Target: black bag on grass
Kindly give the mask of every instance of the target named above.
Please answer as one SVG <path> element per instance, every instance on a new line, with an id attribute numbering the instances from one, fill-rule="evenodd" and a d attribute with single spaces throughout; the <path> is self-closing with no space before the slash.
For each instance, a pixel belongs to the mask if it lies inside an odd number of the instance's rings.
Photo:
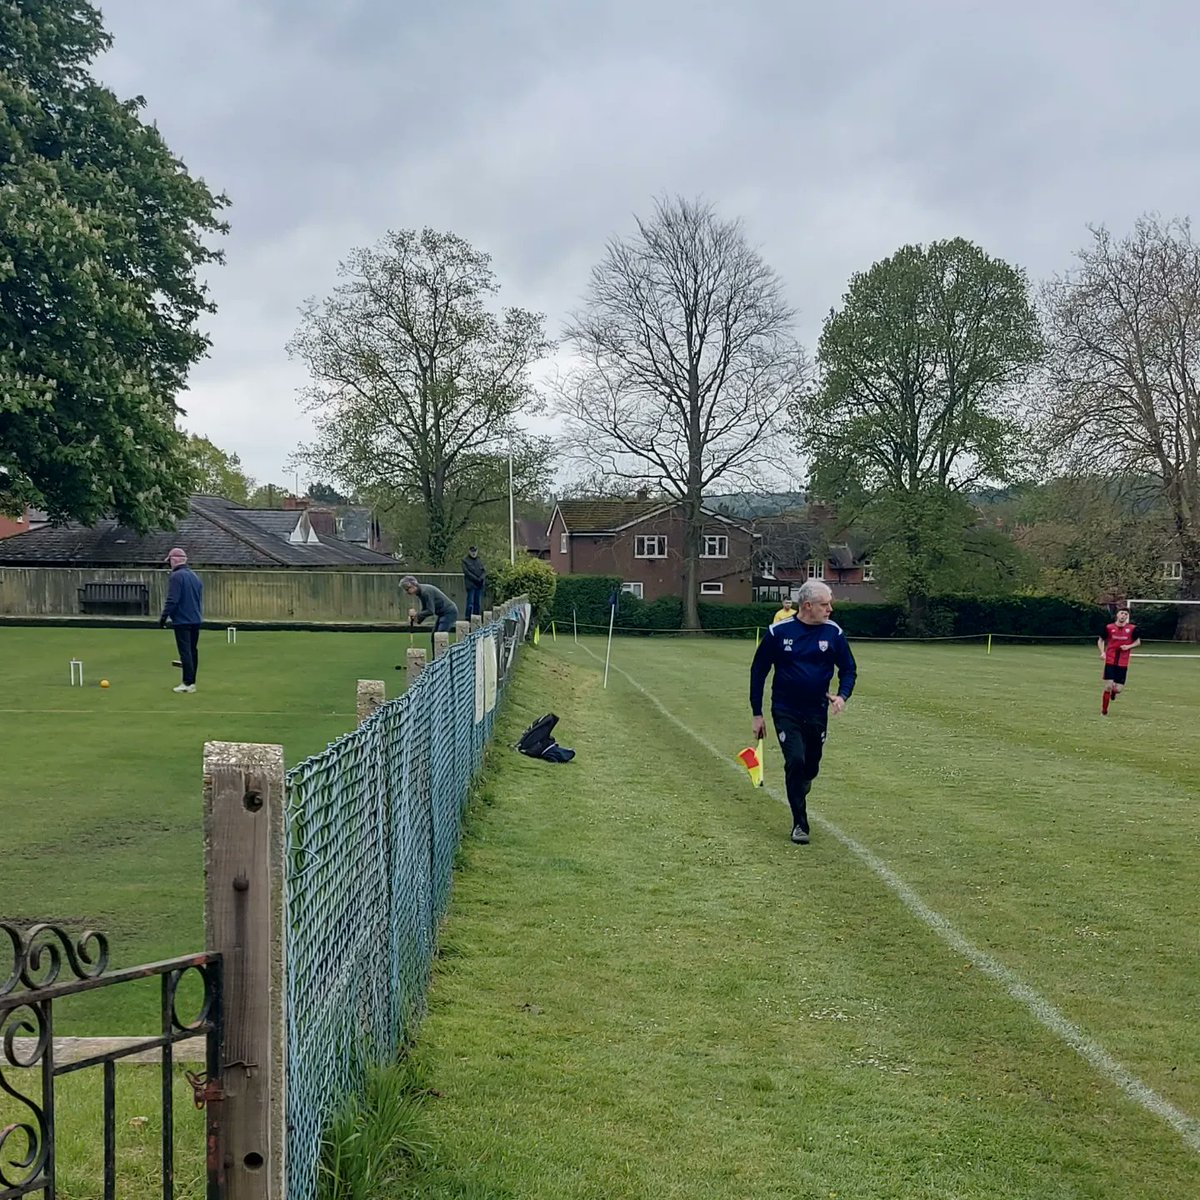
<path id="1" fill-rule="evenodd" d="M 538 758 L 542 757 L 546 749 L 555 744 L 553 730 L 560 719 L 556 714 L 548 713 L 535 721 L 528 727 L 515 746 L 520 752 L 532 757 Z"/>
<path id="2" fill-rule="evenodd" d="M 516 745 L 517 750 L 528 756 L 554 762 L 569 762 L 575 755 L 574 751 L 558 745 L 552 733 L 560 718 L 556 714 L 548 713 L 534 721 L 526 730 Z"/>

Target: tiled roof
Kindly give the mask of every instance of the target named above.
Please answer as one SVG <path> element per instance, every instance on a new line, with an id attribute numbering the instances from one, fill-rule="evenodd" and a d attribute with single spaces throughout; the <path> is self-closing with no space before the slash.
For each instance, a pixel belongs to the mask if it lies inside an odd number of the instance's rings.
<path id="1" fill-rule="evenodd" d="M 557 503 L 568 530 L 571 534 L 612 533 L 661 511 L 666 511 L 679 507 L 679 500 L 659 498 L 655 500 L 601 499 L 564 500 Z M 748 527 L 741 522 L 705 504 L 701 511 L 710 517 L 749 531 Z"/>
<path id="2" fill-rule="evenodd" d="M 569 533 L 612 532 L 665 507 L 670 503 L 660 500 L 591 499 L 587 500 L 565 500 L 559 502 L 558 507 Z"/>
<path id="3" fill-rule="evenodd" d="M 516 523 L 516 536 L 518 543 L 531 552 L 545 551 L 549 549 L 549 536 L 544 520 L 525 518 L 517 518 Z"/>
<path id="4" fill-rule="evenodd" d="M 186 549 L 191 565 L 218 567 L 302 567 L 371 566 L 399 568 L 394 558 L 328 536 L 315 543 L 291 543 L 287 539 L 303 515 L 298 511 L 247 509 L 218 497 L 192 496 L 188 512 L 175 529 L 140 535 L 108 519 L 90 527 L 72 523 L 35 529 L 0 542 L 0 565 L 87 566 L 161 566 L 169 550 L 176 545 Z"/>

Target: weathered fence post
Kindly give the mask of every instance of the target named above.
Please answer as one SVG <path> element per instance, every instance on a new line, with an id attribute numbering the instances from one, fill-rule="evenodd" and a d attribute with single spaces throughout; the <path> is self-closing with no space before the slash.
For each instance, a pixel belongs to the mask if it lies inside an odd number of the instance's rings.
<path id="1" fill-rule="evenodd" d="M 448 652 L 449 646 L 449 634 L 446 632 L 435 632 L 433 635 L 433 640 L 434 660 L 438 659 L 442 657 Z"/>
<path id="2" fill-rule="evenodd" d="M 464 641 L 469 636 L 472 627 L 470 621 L 458 621 L 456 624 L 456 642 Z"/>
<path id="3" fill-rule="evenodd" d="M 222 1126 L 227 1200 L 285 1200 L 286 1190 L 287 985 L 285 886 L 286 851 L 284 749 L 276 745 L 209 742 L 204 747 L 205 913 L 207 948 L 223 955 L 224 1022 Z"/>
<path id="4" fill-rule="evenodd" d="M 413 647 L 408 649 L 406 653 L 407 683 L 408 687 L 412 686 L 426 666 L 426 653 L 424 649 Z"/>
<path id="5" fill-rule="evenodd" d="M 356 700 L 357 721 L 361 724 L 367 718 L 379 707 L 385 703 L 385 682 L 378 680 L 358 680 Z"/>
<path id="6" fill-rule="evenodd" d="M 488 625 L 492 624 L 494 619 L 494 610 L 490 609 L 483 612 L 483 624 Z"/>
<path id="7" fill-rule="evenodd" d="M 473 614 L 470 620 L 470 626 L 472 631 L 476 631 L 482 628 L 482 618 L 480 614 Z"/>

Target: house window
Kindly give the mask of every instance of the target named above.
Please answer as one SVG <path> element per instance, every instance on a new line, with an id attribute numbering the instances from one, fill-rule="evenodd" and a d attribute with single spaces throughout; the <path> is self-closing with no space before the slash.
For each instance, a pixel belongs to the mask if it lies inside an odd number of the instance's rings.
<path id="1" fill-rule="evenodd" d="M 862 562 L 863 582 L 873 582 L 875 578 L 875 569 L 873 560 L 867 559 Z"/>
<path id="2" fill-rule="evenodd" d="M 1174 562 L 1163 562 L 1163 579 L 1171 581 L 1182 581 L 1183 577 L 1182 564 L 1181 560 Z"/>
<path id="3" fill-rule="evenodd" d="M 722 582 L 701 582 L 700 587 L 700 595 L 723 595 L 724 589 Z"/>
<path id="4" fill-rule="evenodd" d="M 760 574 L 765 578 L 769 578 L 773 579 L 775 575 L 776 566 L 774 562 L 770 560 L 765 560 L 762 564 Z"/>
<path id="5" fill-rule="evenodd" d="M 667 539 L 665 535 L 646 535 L 635 537 L 635 558 L 665 558 L 667 551 Z"/>
<path id="6" fill-rule="evenodd" d="M 639 582 L 626 582 L 621 585 L 622 592 L 630 594 L 639 599 L 643 599 L 643 583 Z"/>
<path id="7" fill-rule="evenodd" d="M 825 564 L 824 560 L 809 560 L 807 563 L 807 578 L 811 580 L 824 580 L 825 576 Z"/>
<path id="8" fill-rule="evenodd" d="M 728 537 L 724 535 L 703 535 L 701 558 L 728 558 Z"/>
<path id="9" fill-rule="evenodd" d="M 560 534 L 560 553 L 564 555 L 568 553 L 569 543 L 569 534 L 565 531 Z"/>

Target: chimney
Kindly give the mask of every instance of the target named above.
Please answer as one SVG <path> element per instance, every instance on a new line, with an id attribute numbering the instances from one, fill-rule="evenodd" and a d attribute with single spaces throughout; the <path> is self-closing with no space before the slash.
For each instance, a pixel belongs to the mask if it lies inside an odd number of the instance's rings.
<path id="1" fill-rule="evenodd" d="M 636 493 L 636 499 L 640 501 L 647 501 L 649 498 L 649 493 L 648 489 L 643 487 L 638 489 Z"/>
<path id="2" fill-rule="evenodd" d="M 332 537 L 337 536 L 337 532 L 335 515 L 330 509 L 314 508 L 308 508 L 311 526 L 319 536 Z"/>

